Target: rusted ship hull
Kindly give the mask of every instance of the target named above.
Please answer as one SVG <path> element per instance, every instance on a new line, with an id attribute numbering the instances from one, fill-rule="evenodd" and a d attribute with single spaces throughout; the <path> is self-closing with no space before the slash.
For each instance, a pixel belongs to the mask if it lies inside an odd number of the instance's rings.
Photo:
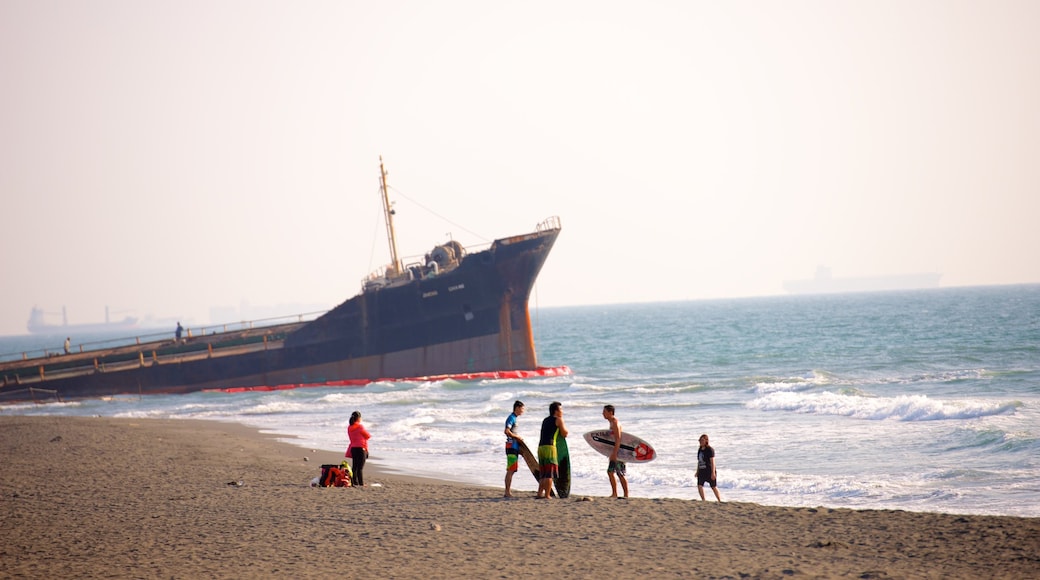
<path id="1" fill-rule="evenodd" d="M 127 394 L 182 393 L 213 389 L 234 389 L 284 385 L 315 385 L 509 371 L 535 371 L 539 369 L 528 309 L 529 293 L 558 235 L 560 222 L 553 218 L 532 233 L 498 240 L 485 250 L 465 255 L 449 268 L 431 273 L 417 269 L 404 280 L 365 290 L 313 321 L 197 337 L 182 342 L 164 341 L 48 358 L 1 363 L 0 402 L 83 398 Z"/>

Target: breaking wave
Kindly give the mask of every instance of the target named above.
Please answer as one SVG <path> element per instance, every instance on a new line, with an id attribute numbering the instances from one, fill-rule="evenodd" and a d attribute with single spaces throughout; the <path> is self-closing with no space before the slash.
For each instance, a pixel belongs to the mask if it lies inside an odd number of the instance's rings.
<path id="1" fill-rule="evenodd" d="M 788 392 L 772 392 L 745 404 L 748 409 L 763 411 L 785 411 L 808 414 L 844 416 L 858 419 L 875 420 L 925 421 L 955 419 L 970 419 L 988 416 L 1012 413 L 1021 405 L 1017 402 L 994 402 L 968 399 L 947 401 L 932 399 L 923 395 L 909 395 L 893 397 L 874 397 L 852 396 L 844 394 Z"/>

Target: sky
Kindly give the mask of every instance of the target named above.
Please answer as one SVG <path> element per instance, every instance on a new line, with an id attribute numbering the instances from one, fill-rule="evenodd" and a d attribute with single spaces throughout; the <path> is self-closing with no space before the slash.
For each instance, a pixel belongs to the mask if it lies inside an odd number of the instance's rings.
<path id="1" fill-rule="evenodd" d="M 1038 283 L 1040 236 L 1040 1 L 651 1 L 647 2 L 331 1 L 0 0 L 0 270 L 3 274 L 0 335 L 23 334 L 33 306 L 81 324 L 129 315 L 209 323 L 211 308 L 334 306 L 359 292 L 362 278 L 389 261 L 378 184 L 380 156 L 387 166 L 400 254 L 417 257 L 450 238 L 471 247 L 529 231 L 552 215 L 564 226 L 531 297 L 533 307 L 783 295 L 783 281 L 811 277 L 822 264 L 841 277 L 940 271 L 942 286 Z"/>

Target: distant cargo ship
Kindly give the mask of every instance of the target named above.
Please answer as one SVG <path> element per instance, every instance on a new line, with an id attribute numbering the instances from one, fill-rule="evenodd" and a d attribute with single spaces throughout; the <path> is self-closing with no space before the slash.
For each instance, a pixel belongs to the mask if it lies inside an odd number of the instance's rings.
<path id="1" fill-rule="evenodd" d="M 46 313 L 38 307 L 32 307 L 27 326 L 29 333 L 51 335 L 76 334 L 80 335 L 89 334 L 130 331 L 137 328 L 138 320 L 133 317 L 126 317 L 118 321 L 110 322 L 108 310 L 106 306 L 106 320 L 102 323 L 91 323 L 69 324 L 65 307 L 62 308 L 62 324 L 47 323 L 46 318 Z"/>
<path id="2" fill-rule="evenodd" d="M 815 278 L 785 281 L 783 286 L 786 291 L 793 294 L 818 294 L 864 292 L 937 288 L 942 274 L 936 273 L 921 273 L 868 277 L 833 277 L 829 267 L 819 266 Z"/>
<path id="3" fill-rule="evenodd" d="M 380 160 L 380 186 L 392 263 L 363 280 L 361 292 L 316 319 L 233 331 L 180 336 L 163 340 L 0 363 L 0 402 L 58 400 L 126 394 L 181 393 L 205 390 L 264 390 L 322 385 L 361 385 L 378 380 L 552 376 L 571 373 L 567 367 L 539 367 L 536 355 L 528 304 L 531 288 L 560 232 L 560 220 L 555 217 L 546 219 L 533 232 L 496 240 L 486 249 L 470 253 L 454 240 L 434 247 L 421 261 L 406 263 L 398 257 L 386 176 Z"/>

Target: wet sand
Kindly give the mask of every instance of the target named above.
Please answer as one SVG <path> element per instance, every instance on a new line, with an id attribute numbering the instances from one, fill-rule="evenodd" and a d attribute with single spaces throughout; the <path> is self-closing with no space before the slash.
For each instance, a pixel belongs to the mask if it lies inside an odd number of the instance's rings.
<path id="1" fill-rule="evenodd" d="M 403 476 L 368 463 L 365 488 L 312 488 L 309 484 L 322 463 L 339 463 L 343 454 L 298 448 L 237 424 L 201 421 L 7 416 L 0 413 L 0 577 L 101 577 L 228 578 L 338 576 L 345 578 L 504 578 L 548 574 L 562 578 L 1035 578 L 1040 576 L 1040 518 L 959 515 L 880 510 L 772 507 L 748 503 L 634 498 L 627 500 L 582 496 L 579 489 L 568 499 L 534 500 L 535 480 L 520 472 L 514 480 L 515 499 L 502 499 L 502 490 Z"/>

